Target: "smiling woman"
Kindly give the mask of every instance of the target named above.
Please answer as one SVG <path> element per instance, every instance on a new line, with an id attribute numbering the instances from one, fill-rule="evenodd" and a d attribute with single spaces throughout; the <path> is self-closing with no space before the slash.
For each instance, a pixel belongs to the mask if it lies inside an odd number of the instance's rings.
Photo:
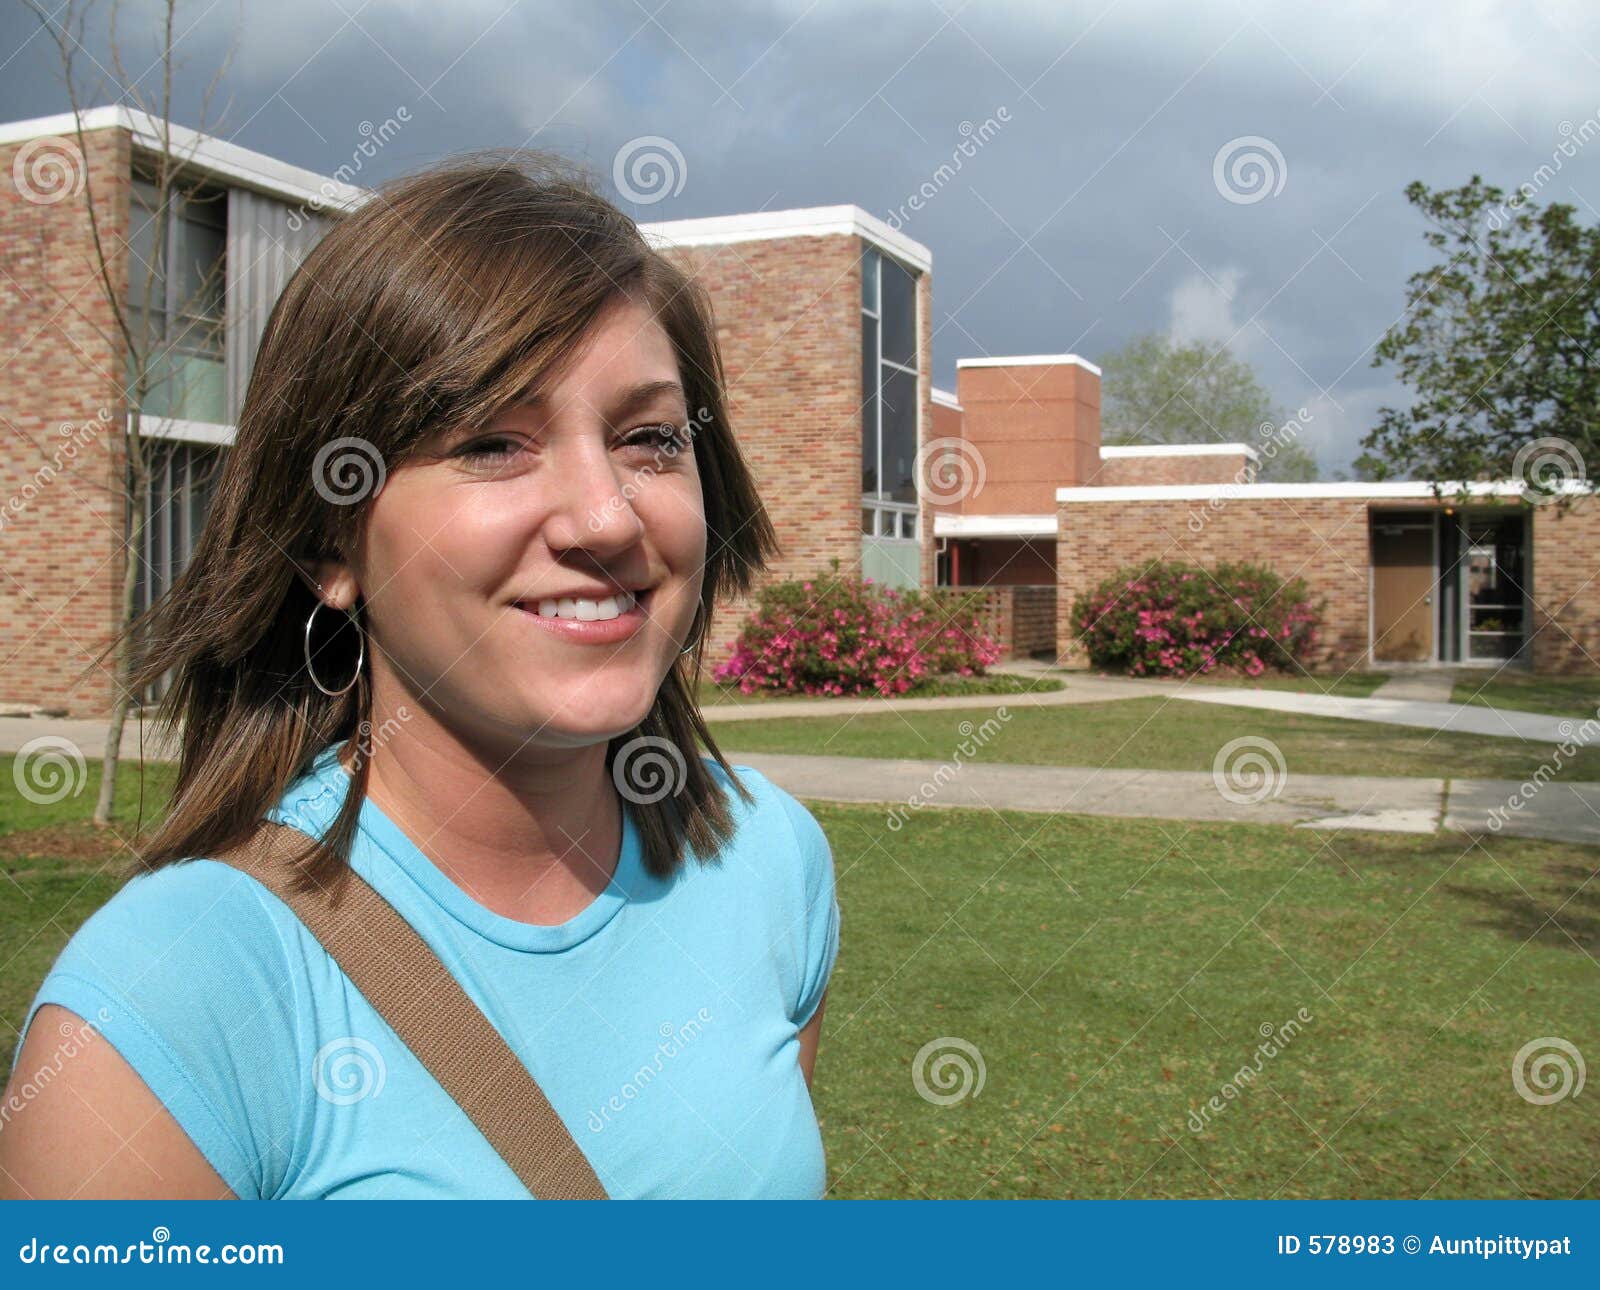
<path id="1" fill-rule="evenodd" d="M 37 1196 L 528 1197 L 540 1150 L 577 1153 L 609 1196 L 821 1196 L 826 1169 L 808 1088 L 840 928 L 830 848 L 806 808 L 751 768 L 727 764 L 694 704 L 695 672 L 717 599 L 748 592 L 777 544 L 728 422 L 714 322 L 704 292 L 643 240 L 634 224 L 556 157 L 516 154 L 467 158 L 400 181 L 345 218 L 309 256 L 272 311 L 216 500 L 190 566 L 128 636 L 139 648 L 135 688 L 172 673 L 157 725 L 181 728 L 181 760 L 170 812 L 140 854 L 140 871 L 74 935 L 36 995 L 12 1077 L 37 1093 L 0 1131 L 0 1194 Z M 61 1034 L 89 1033 L 58 1062 Z"/>

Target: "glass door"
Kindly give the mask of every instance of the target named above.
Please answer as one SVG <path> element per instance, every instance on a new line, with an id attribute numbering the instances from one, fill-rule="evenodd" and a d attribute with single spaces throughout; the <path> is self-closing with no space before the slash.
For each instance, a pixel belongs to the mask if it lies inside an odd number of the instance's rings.
<path id="1" fill-rule="evenodd" d="M 1526 640 L 1527 532 L 1526 517 L 1519 513 L 1511 516 L 1467 517 L 1461 529 L 1460 585 L 1462 662 L 1500 662 L 1520 657 Z"/>

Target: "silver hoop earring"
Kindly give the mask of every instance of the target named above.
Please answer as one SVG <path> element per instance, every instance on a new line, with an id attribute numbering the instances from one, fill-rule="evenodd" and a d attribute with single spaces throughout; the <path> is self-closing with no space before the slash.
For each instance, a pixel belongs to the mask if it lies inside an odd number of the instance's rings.
<path id="1" fill-rule="evenodd" d="M 324 602 L 318 599 L 306 621 L 304 641 L 304 652 L 307 672 L 318 690 L 329 697 L 338 697 L 348 692 L 359 681 L 364 661 L 365 637 L 356 616 L 349 610 L 344 611 L 355 626 L 357 631 L 359 643 L 357 664 L 353 678 L 343 689 L 333 690 L 323 685 L 315 675 L 311 653 L 311 640 L 312 628 L 316 613 L 324 606 Z"/>

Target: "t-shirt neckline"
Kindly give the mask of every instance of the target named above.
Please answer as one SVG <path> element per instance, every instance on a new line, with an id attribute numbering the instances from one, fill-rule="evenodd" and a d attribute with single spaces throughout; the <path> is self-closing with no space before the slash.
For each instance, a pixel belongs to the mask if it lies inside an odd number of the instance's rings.
<path id="1" fill-rule="evenodd" d="M 363 801 L 358 828 L 430 898 L 456 920 L 479 935 L 506 948 L 527 952 L 562 952 L 583 943 L 607 925 L 634 896 L 644 875 L 641 840 L 626 801 L 622 803 L 623 825 L 621 847 L 616 869 L 606 887 L 585 907 L 563 923 L 548 925 L 527 923 L 496 913 L 474 899 L 429 858 L 375 802 L 368 798 Z M 329 803 L 319 823 L 325 828 L 336 815 L 353 780 L 338 757 L 339 742 L 318 753 L 309 772 L 325 791 L 312 796 Z"/>

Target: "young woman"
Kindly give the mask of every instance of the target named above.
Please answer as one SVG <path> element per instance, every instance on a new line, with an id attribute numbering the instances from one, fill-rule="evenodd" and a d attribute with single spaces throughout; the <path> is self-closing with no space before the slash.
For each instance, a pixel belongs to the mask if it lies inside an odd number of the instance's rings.
<path id="1" fill-rule="evenodd" d="M 306 834 L 304 883 L 361 875 L 419 934 L 534 1077 L 611 1197 L 820 1197 L 824 1155 L 808 1088 L 840 926 L 829 845 L 809 812 L 755 770 L 726 763 L 696 710 L 694 682 L 715 599 L 746 593 L 778 546 L 728 422 L 714 321 L 702 289 L 644 241 L 633 223 L 554 157 L 459 161 L 400 182 L 340 221 L 295 274 L 271 314 L 213 506 L 191 563 L 145 624 L 136 688 L 172 673 L 159 722 L 182 722 L 181 758 L 169 813 L 141 853 L 138 873 L 72 937 L 34 999 L 0 1122 L 0 1194 L 16 1197 L 524 1197 L 530 1191 L 287 905 L 256 879 L 217 859 L 271 820 Z"/>

